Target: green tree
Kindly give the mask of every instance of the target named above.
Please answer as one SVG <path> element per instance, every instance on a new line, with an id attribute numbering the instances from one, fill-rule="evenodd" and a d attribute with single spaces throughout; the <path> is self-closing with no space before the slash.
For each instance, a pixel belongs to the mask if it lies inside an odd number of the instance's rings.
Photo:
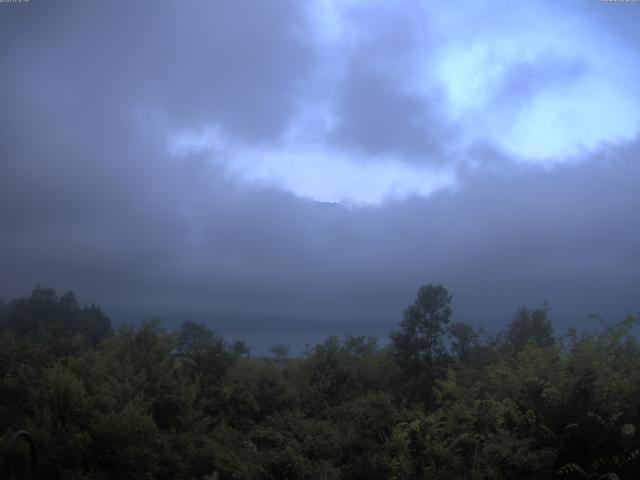
<path id="1" fill-rule="evenodd" d="M 525 308 L 520 309 L 509 325 L 506 332 L 505 339 L 507 346 L 516 353 L 522 350 L 529 342 L 533 342 L 536 346 L 541 347 L 552 346 L 555 342 L 552 325 L 548 317 L 549 307 L 546 304 L 541 307 L 533 310 Z"/>
<path id="2" fill-rule="evenodd" d="M 46 343 L 53 354 L 61 356 L 87 348 L 95 347 L 103 340 L 112 334 L 112 329 L 110 321 L 96 305 L 80 307 L 75 296 L 71 291 L 59 296 L 54 289 L 40 287 L 36 287 L 29 297 L 15 299 L 3 308 L 2 319 L 0 325 L 4 329 L 12 331 L 18 336 L 42 343 Z"/>
<path id="3" fill-rule="evenodd" d="M 400 329 L 391 333 L 390 337 L 393 343 L 395 359 L 405 375 L 407 383 L 406 387 L 409 400 L 421 400 L 429 402 L 433 396 L 431 391 L 436 377 L 436 365 L 445 355 L 443 337 L 445 326 L 449 323 L 452 312 L 450 305 L 452 298 L 445 286 L 431 284 L 420 287 L 415 300 L 405 311 L 403 319 L 400 324 Z"/>
<path id="4" fill-rule="evenodd" d="M 286 345 L 273 345 L 269 350 L 273 355 L 275 359 L 276 363 L 281 363 L 286 360 L 289 355 L 290 351 L 289 347 Z"/>
<path id="5" fill-rule="evenodd" d="M 466 360 L 472 352 L 479 344 L 480 335 L 471 325 L 461 322 L 456 322 L 451 325 L 448 330 L 451 341 L 451 351 L 459 360 Z"/>
<path id="6" fill-rule="evenodd" d="M 185 355 L 191 355 L 202 351 L 215 344 L 217 339 L 215 333 L 210 330 L 207 326 L 199 322 L 190 319 L 183 322 L 180 327 L 177 333 L 176 351 L 180 354 Z"/>

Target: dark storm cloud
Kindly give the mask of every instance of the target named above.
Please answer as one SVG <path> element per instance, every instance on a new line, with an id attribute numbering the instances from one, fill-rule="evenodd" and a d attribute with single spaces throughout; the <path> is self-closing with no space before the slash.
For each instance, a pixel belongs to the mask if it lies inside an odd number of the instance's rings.
<path id="1" fill-rule="evenodd" d="M 282 128 L 290 112 L 291 102 L 310 61 L 311 53 L 303 41 L 303 14 L 294 2 L 260 3 L 240 1 L 219 3 L 162 1 L 158 2 L 136 2 L 126 6 L 115 6 L 105 2 L 36 2 L 23 8 L 3 8 L 1 20 L 5 37 L 5 60 L 14 67 L 4 78 L 4 91 L 15 95 L 9 105 L 23 112 L 27 99 L 41 107 L 58 108 L 58 114 L 97 117 L 110 108 L 123 109 L 147 106 L 166 114 L 171 123 L 198 125 L 203 122 L 224 122 L 228 129 L 253 139 L 269 138 Z"/>
<path id="2" fill-rule="evenodd" d="M 372 68 L 367 60 L 358 60 L 349 65 L 343 84 L 337 111 L 340 120 L 332 135 L 334 141 L 352 148 L 365 150 L 369 154 L 377 155 L 392 154 L 402 154 L 409 158 L 418 156 L 421 161 L 437 161 L 441 156 L 441 150 L 444 144 L 451 142 L 454 131 L 441 118 L 437 118 L 438 104 L 436 97 L 429 101 L 419 95 L 403 91 L 397 80 L 387 72 L 381 72 Z"/>
<path id="3" fill-rule="evenodd" d="M 402 155 L 405 160 L 416 160 L 426 163 L 439 161 L 443 148 L 456 140 L 458 134 L 451 123 L 445 119 L 442 106 L 442 90 L 436 85 L 430 85 L 427 97 L 417 90 L 414 77 L 423 73 L 415 68 L 414 63 L 433 66 L 429 45 L 433 42 L 430 30 L 418 21 L 421 5 L 408 2 L 399 2 L 395 8 L 383 5 L 377 10 L 371 10 L 366 4 L 358 4 L 347 10 L 344 21 L 348 29 L 365 31 L 360 39 L 346 45 L 340 56 L 342 63 L 340 80 L 335 93 L 335 111 L 338 121 L 328 140 L 340 146 L 363 151 L 368 155 Z"/>
<path id="4" fill-rule="evenodd" d="M 500 91 L 500 96 L 505 103 L 516 104 L 526 102 L 538 91 L 548 89 L 565 89 L 584 76 L 589 67 L 584 58 L 569 58 L 552 51 L 548 51 L 537 55 L 534 59 L 515 63 L 505 75 L 501 82 Z"/>
<path id="5" fill-rule="evenodd" d="M 297 3 L 267 2 L 134 2 L 125 7 L 111 2 L 32 2 L 22 5 L 0 5 L 0 113 L 0 294 L 5 298 L 26 293 L 38 283 L 76 291 L 82 300 L 98 302 L 117 319 L 159 315 L 171 320 L 193 316 L 259 344 L 256 335 L 271 335 L 262 346 L 282 338 L 301 343 L 318 335 L 348 331 L 382 334 L 394 326 L 421 283 L 444 282 L 454 294 L 456 317 L 492 327 L 505 322 L 517 307 L 549 300 L 555 319 L 565 326 L 593 312 L 612 318 L 637 311 L 640 289 L 639 143 L 547 171 L 514 164 L 490 146 L 467 151 L 467 157 L 495 169 L 459 169 L 459 189 L 357 209 L 303 199 L 271 186 L 250 187 L 237 182 L 205 151 L 174 157 L 166 146 L 168 132 L 218 124 L 237 141 L 251 145 L 277 143 L 296 117 L 300 98 L 312 103 L 319 81 L 313 77 L 325 52 L 306 35 L 310 15 Z M 325 141 L 335 146 L 368 153 L 392 153 L 412 162 L 448 162 L 441 154 L 459 133 L 441 111 L 441 92 L 433 89 L 433 98 L 421 96 L 401 81 L 407 57 L 414 39 L 406 16 L 387 23 L 382 15 L 366 19 L 367 25 L 389 25 L 390 31 L 407 31 L 407 38 L 380 31 L 361 46 L 345 53 L 344 69 L 327 88 L 340 119 Z M 505 77 L 504 96 L 514 100 L 546 82 L 562 83 L 582 74 L 583 64 L 562 58 L 555 62 L 525 63 Z"/>

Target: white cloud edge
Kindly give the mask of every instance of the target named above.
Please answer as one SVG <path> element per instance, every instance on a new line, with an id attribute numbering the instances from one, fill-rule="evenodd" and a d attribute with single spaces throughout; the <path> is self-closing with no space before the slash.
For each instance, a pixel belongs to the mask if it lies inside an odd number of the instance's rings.
<path id="1" fill-rule="evenodd" d="M 426 197 L 441 189 L 453 189 L 457 187 L 457 176 L 453 167 L 410 164 L 391 156 L 370 158 L 316 144 L 295 144 L 285 143 L 277 146 L 263 147 L 244 145 L 230 141 L 218 125 L 196 130 L 188 130 L 170 135 L 167 144 L 170 154 L 176 157 L 184 157 L 194 154 L 205 154 L 215 163 L 221 166 L 230 178 L 249 186 L 273 186 L 292 193 L 299 197 L 325 202 L 335 202 L 347 206 L 380 205 L 388 201 L 401 200 L 414 195 Z"/>

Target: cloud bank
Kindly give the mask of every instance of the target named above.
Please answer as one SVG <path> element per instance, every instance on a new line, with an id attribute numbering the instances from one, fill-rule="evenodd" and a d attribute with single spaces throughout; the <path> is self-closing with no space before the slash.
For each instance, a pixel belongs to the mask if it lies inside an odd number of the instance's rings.
<path id="1" fill-rule="evenodd" d="M 0 5 L 0 113 L 0 294 L 4 299 L 27 292 L 37 283 L 76 291 L 81 298 L 100 303 L 117 319 L 138 319 L 157 314 L 175 320 L 193 316 L 262 345 L 279 338 L 301 339 L 349 330 L 383 333 L 395 324 L 420 283 L 443 282 L 452 290 L 458 318 L 491 327 L 505 322 L 517 307 L 548 300 L 559 324 L 581 322 L 589 312 L 612 317 L 640 311 L 639 188 L 640 93 L 637 21 L 640 11 L 635 5 L 574 2 L 519 3 L 466 1 L 455 5 L 350 1 L 280 2 L 137 2 L 122 8 L 108 2 L 32 2 Z"/>

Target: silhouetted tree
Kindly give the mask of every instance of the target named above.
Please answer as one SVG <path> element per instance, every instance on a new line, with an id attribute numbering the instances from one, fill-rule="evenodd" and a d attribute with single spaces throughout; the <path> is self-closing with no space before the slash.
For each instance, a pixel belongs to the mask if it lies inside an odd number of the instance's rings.
<path id="1" fill-rule="evenodd" d="M 215 343 L 216 335 L 206 325 L 191 319 L 183 321 L 177 333 L 176 349 L 179 354 L 186 355 L 191 355 L 202 351 L 211 346 Z"/>
<path id="2" fill-rule="evenodd" d="M 400 330 L 392 332 L 390 336 L 394 347 L 394 356 L 399 366 L 407 378 L 407 392 L 410 400 L 420 400 L 429 401 L 431 397 L 431 391 L 435 378 L 435 362 L 445 356 L 445 350 L 442 338 L 445 326 L 449 323 L 452 312 L 450 305 L 452 297 L 444 286 L 430 284 L 419 288 L 415 301 L 405 310 L 403 319 L 400 324 Z"/>
<path id="3" fill-rule="evenodd" d="M 549 309 L 546 304 L 541 307 L 533 310 L 525 308 L 520 309 L 507 328 L 505 336 L 505 340 L 508 346 L 512 351 L 517 352 L 521 351 L 529 342 L 533 342 L 538 347 L 552 346 L 555 342 L 552 325 L 547 316 Z"/>
<path id="4" fill-rule="evenodd" d="M 47 342 L 53 353 L 60 355 L 83 348 L 96 346 L 103 340 L 112 334 L 111 322 L 96 305 L 81 307 L 79 306 L 75 296 L 71 291 L 60 296 L 51 288 L 36 287 L 29 297 L 14 299 L 2 309 L 2 328 L 13 331 L 17 336 L 41 342 Z"/>
<path id="5" fill-rule="evenodd" d="M 250 347 L 242 340 L 235 340 L 231 345 L 230 349 L 233 354 L 238 357 L 242 357 L 249 356 L 251 351 Z"/>
<path id="6" fill-rule="evenodd" d="M 279 363 L 285 360 L 289 355 L 290 350 L 288 346 L 284 345 L 275 345 L 270 348 L 270 352 L 274 355 L 276 362 Z"/>
<path id="7" fill-rule="evenodd" d="M 448 330 L 451 340 L 451 350 L 454 355 L 461 360 L 465 360 L 471 352 L 479 343 L 479 334 L 471 325 L 461 322 L 456 322 L 451 325 Z"/>

